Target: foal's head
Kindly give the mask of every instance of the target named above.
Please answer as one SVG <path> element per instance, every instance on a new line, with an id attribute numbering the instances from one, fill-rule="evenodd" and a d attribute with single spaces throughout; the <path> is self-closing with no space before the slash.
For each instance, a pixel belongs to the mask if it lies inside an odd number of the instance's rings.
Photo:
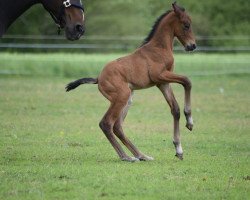
<path id="1" fill-rule="evenodd" d="M 176 21 L 175 19 L 173 24 L 174 30 L 174 34 L 182 44 L 185 48 L 186 51 L 192 51 L 196 48 L 196 44 L 194 36 L 191 25 L 191 19 L 185 11 L 186 10 L 182 8 L 177 5 L 176 2 L 172 4 L 174 11 L 174 12 L 176 16 Z"/>
<path id="2" fill-rule="evenodd" d="M 60 28 L 65 28 L 65 32 L 67 39 L 72 40 L 76 40 L 80 38 L 84 33 L 85 32 L 84 23 L 84 9 L 81 0 L 41 0 L 41 2 L 45 8 L 51 15 Z"/>

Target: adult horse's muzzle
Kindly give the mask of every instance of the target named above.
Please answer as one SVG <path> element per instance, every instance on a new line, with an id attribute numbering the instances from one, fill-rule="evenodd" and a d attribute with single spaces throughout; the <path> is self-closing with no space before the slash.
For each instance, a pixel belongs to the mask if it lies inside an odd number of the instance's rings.
<path id="1" fill-rule="evenodd" d="M 65 30 L 65 34 L 67 39 L 72 41 L 77 40 L 84 34 L 85 30 L 85 29 L 84 25 L 83 25 L 79 23 L 73 25 L 72 24 L 68 25 L 66 25 Z"/>

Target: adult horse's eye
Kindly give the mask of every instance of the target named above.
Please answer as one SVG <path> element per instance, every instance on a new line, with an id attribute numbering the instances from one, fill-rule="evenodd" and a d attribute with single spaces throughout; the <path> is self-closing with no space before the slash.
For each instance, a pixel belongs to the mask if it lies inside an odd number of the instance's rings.
<path id="1" fill-rule="evenodd" d="M 184 30 L 187 30 L 185 31 L 189 30 L 190 26 L 190 24 L 186 23 L 184 25 Z"/>

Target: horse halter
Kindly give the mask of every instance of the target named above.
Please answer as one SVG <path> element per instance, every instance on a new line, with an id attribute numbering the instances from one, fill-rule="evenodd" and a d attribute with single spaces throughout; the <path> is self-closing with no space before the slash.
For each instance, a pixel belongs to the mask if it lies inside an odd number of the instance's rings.
<path id="1" fill-rule="evenodd" d="M 74 0 L 66 0 L 62 2 L 64 3 L 63 4 L 65 8 L 71 7 L 71 6 L 81 9 L 84 13 L 84 9 L 81 3 L 80 2 L 79 0 L 79 4 L 77 0 L 74 4 Z"/>
<path id="2" fill-rule="evenodd" d="M 49 12 L 51 16 L 55 22 L 58 27 L 58 35 L 60 35 L 60 32 L 63 27 L 62 26 L 62 19 L 65 9 L 69 8 L 70 7 L 74 7 L 80 9 L 84 12 L 84 8 L 82 4 L 81 5 L 81 1 L 75 0 L 64 0 L 62 5 L 60 7 L 59 15 L 57 18 L 50 10 Z"/>

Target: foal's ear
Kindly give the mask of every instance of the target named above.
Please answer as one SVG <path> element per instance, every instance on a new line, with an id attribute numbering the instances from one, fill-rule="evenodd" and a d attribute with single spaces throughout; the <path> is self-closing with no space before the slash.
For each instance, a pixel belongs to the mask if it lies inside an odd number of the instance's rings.
<path id="1" fill-rule="evenodd" d="M 176 13 L 179 18 L 183 13 L 185 10 L 185 9 L 178 6 L 176 2 L 175 1 L 172 5 L 173 8 L 175 13 Z"/>

